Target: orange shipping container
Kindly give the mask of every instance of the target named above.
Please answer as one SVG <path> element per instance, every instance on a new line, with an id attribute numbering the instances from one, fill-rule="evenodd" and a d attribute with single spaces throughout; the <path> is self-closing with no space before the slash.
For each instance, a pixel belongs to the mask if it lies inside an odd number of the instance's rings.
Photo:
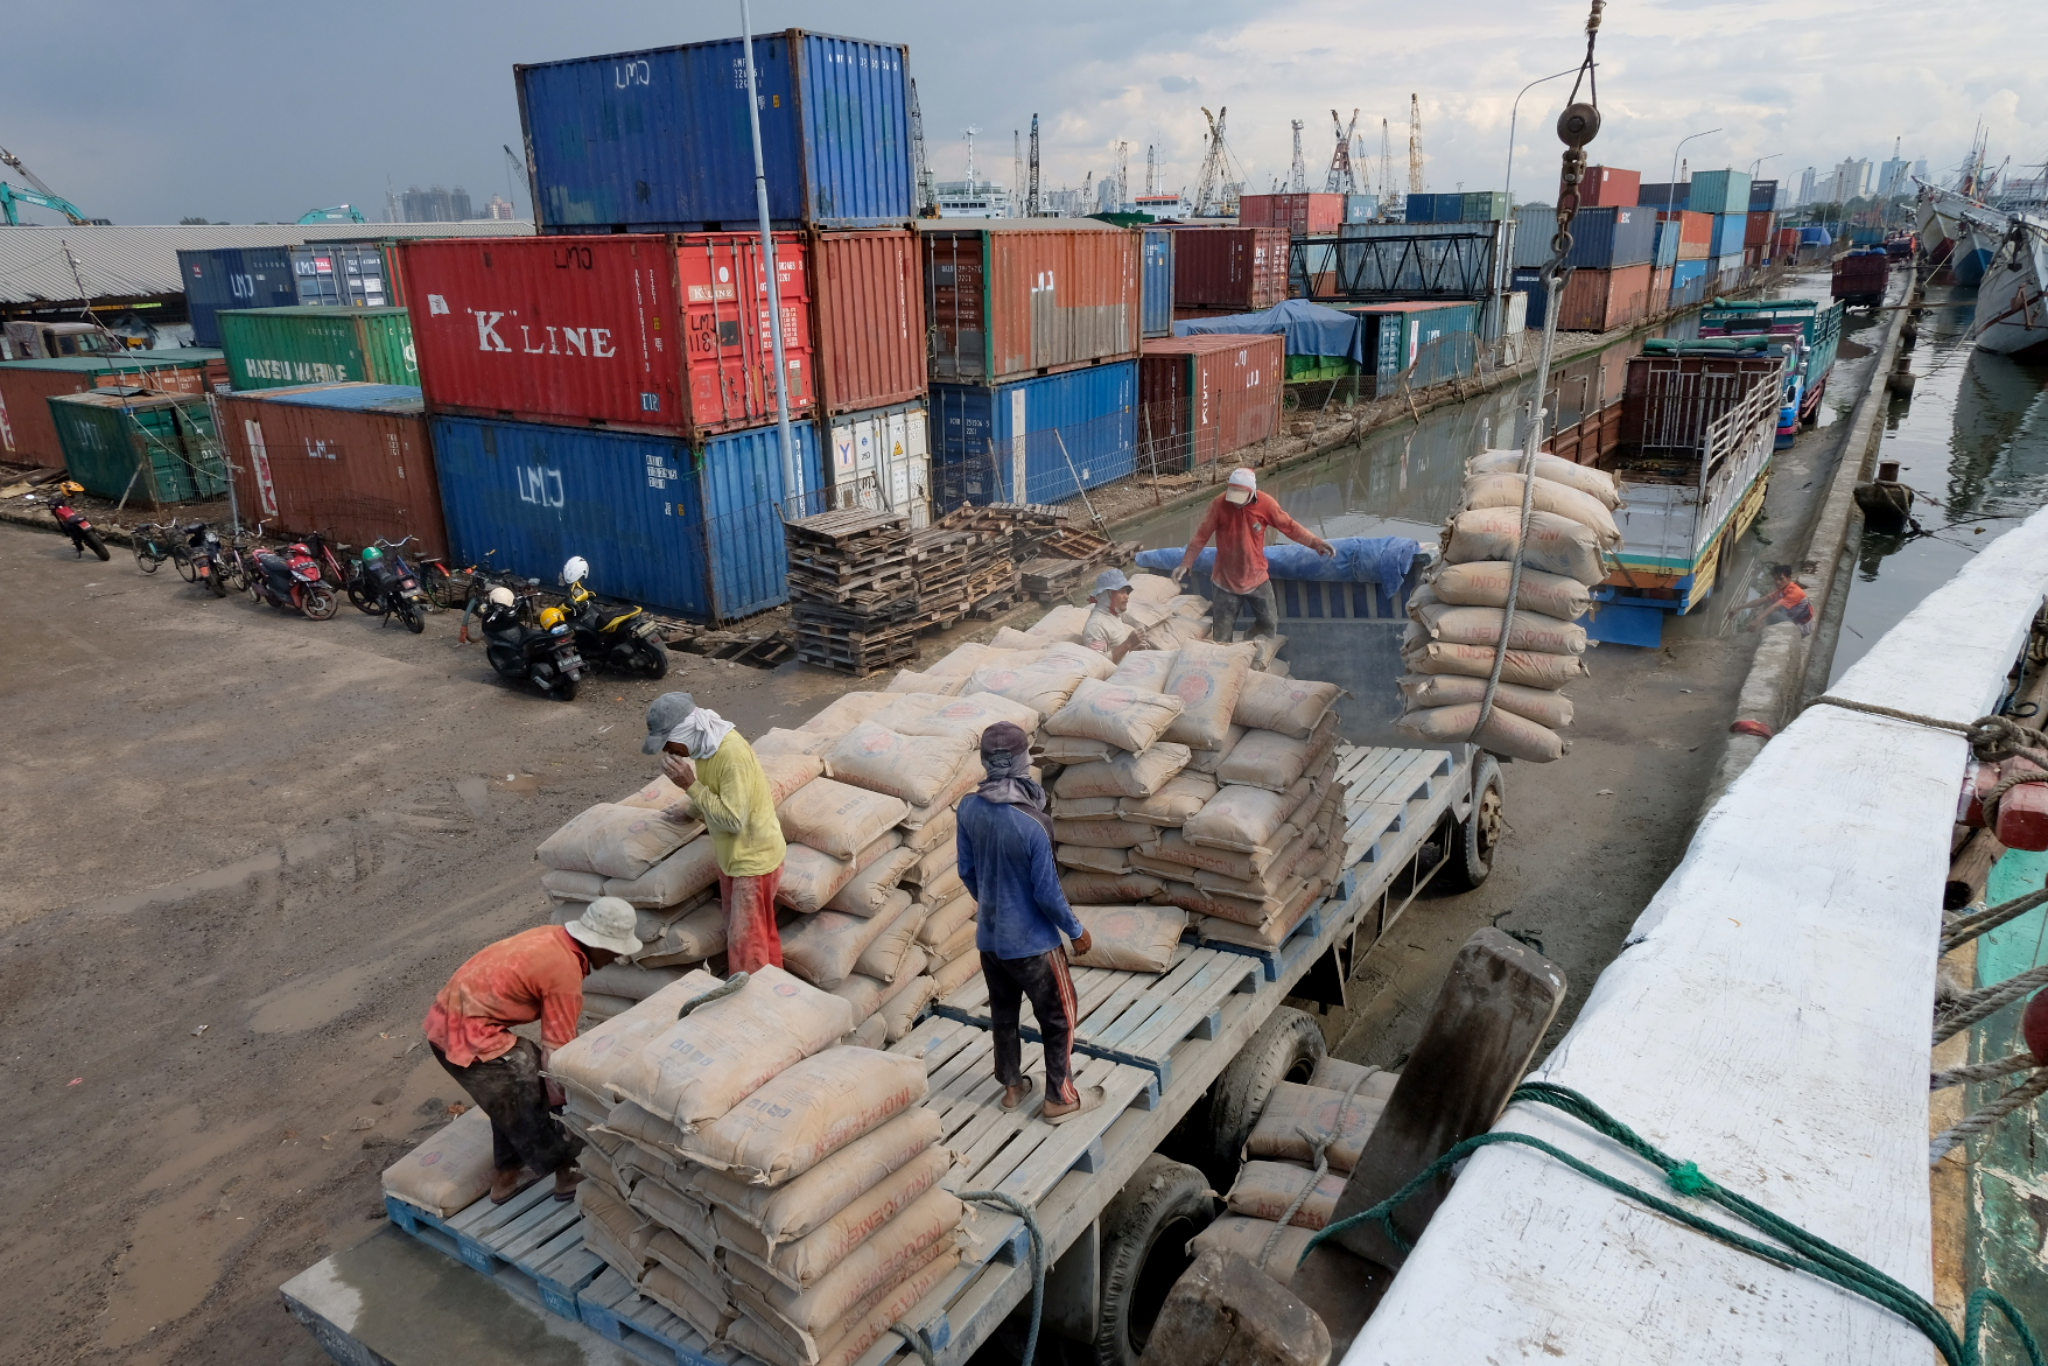
<path id="1" fill-rule="evenodd" d="M 1286 230 L 1269 227 L 1190 227 L 1176 228 L 1174 239 L 1174 303 L 1176 317 L 1196 316 L 1196 309 L 1218 309 L 1228 312 L 1263 310 L 1289 297 L 1290 241 Z"/>
<path id="2" fill-rule="evenodd" d="M 814 233 L 811 252 L 817 352 L 815 359 L 821 401 L 830 414 L 886 407 L 923 398 L 926 388 L 928 342 L 925 321 L 925 301 L 917 234 L 908 229 Z"/>
<path id="3" fill-rule="evenodd" d="M 1560 297 L 1558 328 L 1566 331 L 1605 332 L 1639 320 L 1646 316 L 1652 269 L 1648 263 L 1608 270 L 1579 269 L 1572 272 Z"/>
<path id="4" fill-rule="evenodd" d="M 1146 340 L 1139 365 L 1139 444 L 1141 469 L 1174 471 L 1215 463 L 1274 435 L 1279 431 L 1285 367 L 1285 338 L 1276 334 L 1214 334 Z"/>
<path id="5" fill-rule="evenodd" d="M 359 548 L 382 538 L 395 542 L 413 536 L 406 552 L 445 556 L 448 551 L 436 474 L 420 391 L 416 387 L 355 382 L 235 392 L 219 397 L 219 435 L 228 453 L 243 519 L 269 522 L 268 531 L 319 532 L 338 542 Z"/>
<path id="6" fill-rule="evenodd" d="M 932 381 L 992 385 L 1109 361 L 1135 358 L 1140 344 L 1139 233 L 1090 220 L 1037 220 L 925 220 L 920 224 Z"/>
<path id="7" fill-rule="evenodd" d="M 79 356 L 0 362 L 0 459 L 10 463 L 62 469 L 67 462 L 47 403 L 50 397 L 88 392 L 95 388 L 134 386 L 167 393 L 203 393 L 228 376 L 221 351 L 201 348 L 134 353 L 115 359 Z"/>
<path id="8" fill-rule="evenodd" d="M 1679 220 L 1680 224 L 1680 242 L 1678 260 L 1705 259 L 1711 255 L 1714 230 L 1714 215 L 1687 211 L 1666 211 L 1658 213 L 1659 221 Z"/>
<path id="9" fill-rule="evenodd" d="M 1281 228 L 1293 236 L 1338 234 L 1344 220 L 1345 196 L 1340 193 L 1276 193 L 1247 195 L 1240 197 L 1239 222 L 1243 225 Z"/>

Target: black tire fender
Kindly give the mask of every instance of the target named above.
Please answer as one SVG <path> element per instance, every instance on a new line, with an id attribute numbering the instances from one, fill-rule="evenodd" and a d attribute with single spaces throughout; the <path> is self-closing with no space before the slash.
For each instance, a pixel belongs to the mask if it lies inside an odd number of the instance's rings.
<path id="1" fill-rule="evenodd" d="M 1217 1203 L 1206 1176 L 1198 1169 L 1153 1152 L 1107 1206 L 1100 1218 L 1102 1274 L 1099 1324 L 1092 1347 L 1098 1366 L 1135 1366 L 1167 1291 L 1194 1259 L 1186 1245 L 1214 1219 Z"/>

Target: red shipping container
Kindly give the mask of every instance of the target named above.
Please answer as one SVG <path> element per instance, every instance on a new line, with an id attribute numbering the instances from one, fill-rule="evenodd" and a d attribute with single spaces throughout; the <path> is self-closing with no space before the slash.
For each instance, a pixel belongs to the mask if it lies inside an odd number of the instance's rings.
<path id="1" fill-rule="evenodd" d="M 1238 217 L 1241 225 L 1277 227 L 1286 230 L 1291 236 L 1336 235 L 1344 222 L 1345 196 L 1340 193 L 1277 193 L 1241 196 Z"/>
<path id="2" fill-rule="evenodd" d="M 1288 298 L 1290 244 L 1287 232 L 1276 227 L 1190 227 L 1177 229 L 1174 238 L 1175 277 L 1174 301 L 1177 314 L 1183 307 L 1221 308 L 1232 311 L 1254 311 L 1271 307 Z"/>
<path id="3" fill-rule="evenodd" d="M 1285 367 L 1285 338 L 1279 334 L 1206 334 L 1182 338 L 1147 339 L 1139 363 L 1139 444 L 1141 469 L 1173 471 L 1216 463 L 1279 432 Z"/>
<path id="4" fill-rule="evenodd" d="M 1770 242 L 1776 215 L 1770 211 L 1749 212 L 1746 222 L 1744 244 L 1746 248 L 1764 247 Z"/>
<path id="5" fill-rule="evenodd" d="M 219 396 L 219 435 L 227 451 L 244 519 L 268 522 L 268 532 L 318 533 L 358 548 L 382 538 L 395 542 L 409 535 L 416 538 L 405 553 L 446 556 L 448 548 L 424 404 L 419 399 L 388 396 L 388 386 L 351 382 L 235 392 Z M 287 400 L 295 397 L 318 400 L 332 396 L 333 406 Z"/>
<path id="6" fill-rule="evenodd" d="M 918 235 L 908 228 L 871 231 L 815 232 L 811 245 L 818 389 L 822 408 L 832 414 L 890 406 L 922 398 L 927 386 L 927 339 Z"/>
<path id="7" fill-rule="evenodd" d="M 1558 327 L 1564 331 L 1606 332 L 1646 317 L 1652 269 L 1648 263 L 1608 270 L 1578 269 L 1571 274 L 1560 297 Z"/>
<path id="8" fill-rule="evenodd" d="M 1135 358 L 1142 337 L 1139 279 L 1141 238 L 1136 232 L 1092 220 L 925 220 L 920 226 L 930 342 L 930 376 L 933 381 L 993 385 L 1112 360 Z"/>
<path id="9" fill-rule="evenodd" d="M 1631 207 L 1640 204 L 1641 172 L 1597 165 L 1587 167 L 1581 186 L 1581 203 L 1583 207 Z"/>
<path id="10" fill-rule="evenodd" d="M 1714 215 L 1684 211 L 1665 211 L 1658 212 L 1659 221 L 1679 220 L 1680 224 L 1680 236 L 1679 259 L 1706 259 L 1712 255 Z"/>
<path id="11" fill-rule="evenodd" d="M 106 362 L 79 357 L 0 363 L 0 461 L 61 470 L 67 462 L 47 401 L 54 396 L 88 392 L 96 388 L 134 386 L 169 393 L 203 393 L 214 387 L 215 379 L 224 387 L 227 377 L 225 361 L 216 353 L 209 359 L 171 364 L 149 360 L 149 353 L 135 353 L 135 360 Z M 137 370 L 137 361 L 147 366 L 145 371 Z"/>
<path id="12" fill-rule="evenodd" d="M 401 257 L 422 385 L 430 412 L 639 430 L 696 438 L 772 423 L 777 407 L 764 265 L 758 234 L 708 233 L 425 240 L 404 243 Z M 778 233 L 776 271 L 792 418 L 807 415 L 815 399 L 807 243 L 799 233 Z"/>
<path id="13" fill-rule="evenodd" d="M 1800 244 L 1800 230 L 1794 227 L 1776 229 L 1773 258 L 1780 261 L 1788 261 L 1796 255 Z"/>

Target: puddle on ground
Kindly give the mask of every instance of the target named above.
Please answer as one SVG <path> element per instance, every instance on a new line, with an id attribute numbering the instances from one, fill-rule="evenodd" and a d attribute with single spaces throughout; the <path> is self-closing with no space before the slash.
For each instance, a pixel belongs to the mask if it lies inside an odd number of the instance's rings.
<path id="1" fill-rule="evenodd" d="M 224 1207 L 216 1186 L 209 1183 L 144 1211 L 136 1220 L 109 1299 L 102 1339 L 108 1347 L 123 1348 L 144 1344 L 154 1330 L 198 1308 L 214 1285 L 226 1247 L 249 1228 L 246 1218 L 237 1223 L 233 1209 Z"/>
<path id="2" fill-rule="evenodd" d="M 387 970 L 388 964 L 363 962 L 321 978 L 297 978 L 249 1002 L 253 1010 L 247 1027 L 259 1034 L 298 1033 L 328 1025 L 359 1003 L 375 972 Z"/>

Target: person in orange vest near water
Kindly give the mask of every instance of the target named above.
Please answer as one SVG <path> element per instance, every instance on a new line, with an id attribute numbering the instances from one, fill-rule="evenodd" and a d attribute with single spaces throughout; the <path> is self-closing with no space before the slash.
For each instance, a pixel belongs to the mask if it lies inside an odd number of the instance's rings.
<path id="1" fill-rule="evenodd" d="M 1277 607 L 1264 552 L 1268 527 L 1328 558 L 1335 553 L 1331 545 L 1288 515 L 1271 495 L 1258 492 L 1253 470 L 1241 466 L 1230 474 L 1224 493 L 1213 502 L 1171 577 L 1182 583 L 1206 545 L 1214 538 L 1217 552 L 1214 567 L 1213 638 L 1222 644 L 1234 641 L 1238 614 L 1247 607 L 1252 613 L 1252 635 L 1277 634 Z"/>
<path id="2" fill-rule="evenodd" d="M 1771 571 L 1775 587 L 1773 592 L 1759 597 L 1735 609 L 1738 615 L 1751 612 L 1759 614 L 1746 625 L 1755 629 L 1779 622 L 1790 622 L 1798 627 L 1802 635 L 1809 635 L 1812 629 L 1813 611 L 1807 594 L 1795 580 L 1793 567 L 1788 564 L 1776 564 Z"/>

